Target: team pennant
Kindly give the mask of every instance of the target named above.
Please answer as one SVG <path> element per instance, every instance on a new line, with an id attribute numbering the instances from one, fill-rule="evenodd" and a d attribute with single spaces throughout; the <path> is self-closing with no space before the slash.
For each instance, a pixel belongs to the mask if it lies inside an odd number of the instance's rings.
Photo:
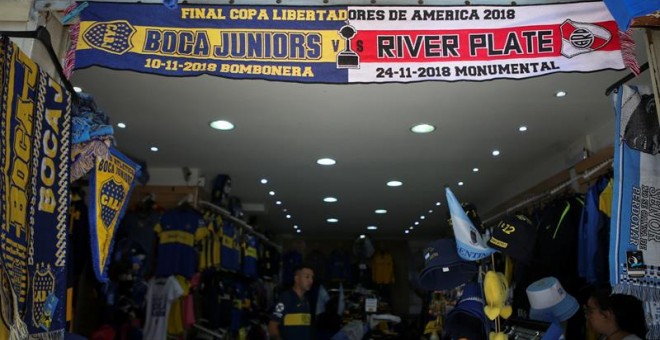
<path id="1" fill-rule="evenodd" d="M 113 239 L 118 225 L 125 211 L 135 179 L 140 167 L 113 147 L 111 147 L 108 159 L 97 158 L 95 168 L 91 171 L 90 182 L 90 200 L 89 204 L 90 210 L 89 216 L 90 232 L 94 272 L 99 281 L 104 282 L 108 281 L 107 272 L 107 262 L 111 255 Z"/>
<path id="2" fill-rule="evenodd" d="M 458 254 L 463 260 L 474 261 L 482 259 L 492 254 L 495 250 L 486 246 L 487 239 L 481 234 L 468 217 L 462 206 L 454 195 L 450 188 L 446 187 L 445 189 L 452 222 L 452 226 L 456 241 Z"/>

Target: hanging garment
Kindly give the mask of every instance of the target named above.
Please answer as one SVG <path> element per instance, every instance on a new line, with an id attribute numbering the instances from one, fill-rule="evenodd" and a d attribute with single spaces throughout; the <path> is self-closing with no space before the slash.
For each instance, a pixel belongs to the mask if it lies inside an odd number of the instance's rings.
<path id="1" fill-rule="evenodd" d="M 389 284 L 394 283 L 394 262 L 391 253 L 384 251 L 378 251 L 373 255 L 371 263 L 372 269 L 372 281 L 377 284 Z"/>
<path id="2" fill-rule="evenodd" d="M 195 246 L 195 242 L 201 240 L 209 233 L 208 228 L 201 214 L 191 207 L 182 206 L 166 211 L 162 216 L 160 222 L 155 229 L 159 236 L 158 259 L 156 269 L 156 277 L 166 277 L 172 275 L 181 275 L 189 280 L 198 268 L 198 256 Z"/>
<path id="3" fill-rule="evenodd" d="M 607 284 L 608 280 L 604 282 L 600 282 L 596 272 L 602 273 L 607 271 L 607 258 L 601 259 L 596 257 L 600 245 L 599 240 L 599 235 L 603 234 L 603 229 L 610 230 L 606 223 L 610 220 L 599 210 L 600 196 L 601 193 L 607 186 L 610 179 L 602 178 L 593 185 L 589 187 L 585 196 L 585 202 L 580 222 L 578 234 L 578 272 L 581 277 L 586 279 L 587 283 L 593 284 L 600 286 Z"/>
<path id="4" fill-rule="evenodd" d="M 245 276 L 250 277 L 258 277 L 258 256 L 257 251 L 259 242 L 257 238 L 253 235 L 245 234 L 244 239 L 243 245 L 244 253 L 242 264 L 242 271 Z"/>
<path id="5" fill-rule="evenodd" d="M 225 220 L 222 224 L 222 236 L 221 253 L 220 257 L 221 267 L 227 270 L 238 272 L 241 268 L 240 247 L 238 240 L 240 236 L 239 231 L 230 220 Z"/>
<path id="6" fill-rule="evenodd" d="M 165 339 L 167 335 L 168 320 L 171 306 L 174 301 L 183 295 L 183 290 L 174 275 L 169 277 L 150 280 L 147 295 L 147 301 L 146 318 L 144 330 L 144 339 Z"/>

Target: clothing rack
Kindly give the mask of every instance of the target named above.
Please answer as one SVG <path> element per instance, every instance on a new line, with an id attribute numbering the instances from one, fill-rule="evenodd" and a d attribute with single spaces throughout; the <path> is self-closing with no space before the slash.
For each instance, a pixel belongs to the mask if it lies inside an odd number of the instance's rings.
<path id="1" fill-rule="evenodd" d="M 79 98 L 71 83 L 65 75 L 62 67 L 52 45 L 52 42 L 50 34 L 45 26 L 39 26 L 33 31 L 0 31 L 0 34 L 8 37 L 36 39 L 42 43 L 46 49 L 50 58 L 56 69 L 61 81 L 70 94 L 74 104 L 79 104 Z"/>
<path id="2" fill-rule="evenodd" d="M 276 244 L 269 239 L 264 235 L 254 230 L 254 228 L 243 221 L 235 217 L 228 211 L 218 206 L 206 201 L 200 200 L 197 204 L 209 209 L 218 213 L 231 220 L 239 225 L 250 233 L 254 235 L 264 242 L 268 244 L 276 249 L 281 253 L 282 251 L 282 247 Z"/>
<path id="3" fill-rule="evenodd" d="M 571 185 L 575 182 L 581 179 L 588 179 L 596 173 L 597 173 L 604 168 L 611 165 L 614 159 L 610 158 L 589 169 L 585 170 L 581 175 L 575 176 L 570 179 L 563 182 L 551 189 L 531 197 L 509 208 L 502 212 L 483 220 L 483 224 L 488 224 L 504 215 L 535 202 L 562 191 L 565 188 Z"/>
<path id="4" fill-rule="evenodd" d="M 604 95 L 608 96 L 614 91 L 616 91 L 619 86 L 624 84 L 637 76 L 633 73 L 630 73 L 614 83 L 607 88 Z M 640 69 L 640 74 L 647 70 L 649 67 L 649 63 L 647 62 L 641 66 Z"/>

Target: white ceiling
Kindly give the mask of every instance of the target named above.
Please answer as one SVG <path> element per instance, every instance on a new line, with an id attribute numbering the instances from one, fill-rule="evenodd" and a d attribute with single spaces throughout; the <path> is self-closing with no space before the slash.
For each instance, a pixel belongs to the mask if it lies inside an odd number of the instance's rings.
<path id="1" fill-rule="evenodd" d="M 604 89 L 628 73 L 609 71 L 587 74 L 559 74 L 526 80 L 502 80 L 483 82 L 347 85 L 300 84 L 257 80 L 232 80 L 215 77 L 173 78 L 97 68 L 76 71 L 72 82 L 92 95 L 114 123 L 126 122 L 127 129 L 114 129 L 119 150 L 147 161 L 150 168 L 188 167 L 200 169 L 209 181 L 218 173 L 230 174 L 233 180 L 232 193 L 246 203 L 263 203 L 267 211 L 258 215 L 255 224 L 282 234 L 293 233 L 293 224 L 299 224 L 307 237 L 351 237 L 366 231 L 367 225 L 378 225 L 374 237 L 404 237 L 403 230 L 420 220 L 411 237 L 434 237 L 447 222 L 443 185 L 449 184 L 460 201 L 474 202 L 482 214 L 498 204 L 558 171 L 569 167 L 583 146 L 599 147 L 608 144 L 613 127 L 613 110 Z M 209 129 L 209 121 L 226 118 L 237 126 L 234 131 L 222 132 Z M 417 136 L 408 130 L 412 125 L 423 122 L 437 126 L 436 132 Z M 637 33 L 639 64 L 646 61 L 641 31 Z M 321 156 L 337 159 L 336 166 L 322 167 L 315 163 Z M 280 199 L 293 217 L 290 221 L 274 201 Z M 391 188 L 384 184 L 393 179 L 403 181 L 403 187 Z M 329 204 L 321 201 L 324 196 L 336 196 L 340 202 Z M 642 78 L 630 82 L 650 84 L 648 72 Z M 553 97 L 558 89 L 569 94 L 563 98 Z M 388 209 L 387 215 L 375 215 L 376 208 Z M 330 224 L 324 221 L 330 217 L 337 217 L 340 223 Z M 526 134 L 518 131 L 520 124 L 530 127 Z M 493 149 L 501 149 L 501 157 L 490 156 Z M 157 154 L 148 150 L 153 144 L 161 149 Z M 270 180 L 266 186 L 259 183 L 261 177 Z M 442 202 L 441 210 L 434 207 L 437 200 Z M 268 196 L 269 189 L 277 192 L 275 197 Z"/>

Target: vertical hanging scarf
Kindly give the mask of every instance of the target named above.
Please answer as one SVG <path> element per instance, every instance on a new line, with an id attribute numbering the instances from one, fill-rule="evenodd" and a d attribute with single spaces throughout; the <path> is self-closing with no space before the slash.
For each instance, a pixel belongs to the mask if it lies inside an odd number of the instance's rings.
<path id="1" fill-rule="evenodd" d="M 65 310 L 64 306 L 66 287 L 66 232 L 69 204 L 69 161 L 71 100 L 69 95 L 62 86 L 51 78 L 13 44 L 4 37 L 0 42 L 0 74 L 2 94 L 0 102 L 2 136 L 0 166 L 3 175 L 0 187 L 2 220 L 0 255 L 3 267 L 2 297 L 15 296 L 17 305 L 11 306 L 11 299 L 3 299 L 2 310 L 3 319 L 10 327 L 13 336 L 18 336 L 16 325 L 19 321 L 17 315 L 26 322 L 30 338 L 46 339 L 62 337 L 65 325 Z"/>
<path id="2" fill-rule="evenodd" d="M 137 173 L 140 167 L 113 147 L 111 147 L 108 159 L 97 158 L 95 167 L 92 171 L 90 177 L 90 201 L 88 205 L 90 208 L 89 221 L 94 273 L 99 281 L 104 282 L 108 281 L 107 272 L 107 263 L 111 255 L 113 239 L 118 225 L 126 209 Z"/>
<path id="3" fill-rule="evenodd" d="M 645 301 L 649 330 L 648 339 L 660 339 L 660 316 L 657 312 L 660 301 L 660 165 L 659 144 L 660 128 L 652 92 L 649 88 L 624 86 L 619 88 L 615 97 L 616 125 L 616 133 L 614 163 L 614 187 L 611 223 L 610 246 L 610 279 L 615 292 L 633 295 Z"/>

